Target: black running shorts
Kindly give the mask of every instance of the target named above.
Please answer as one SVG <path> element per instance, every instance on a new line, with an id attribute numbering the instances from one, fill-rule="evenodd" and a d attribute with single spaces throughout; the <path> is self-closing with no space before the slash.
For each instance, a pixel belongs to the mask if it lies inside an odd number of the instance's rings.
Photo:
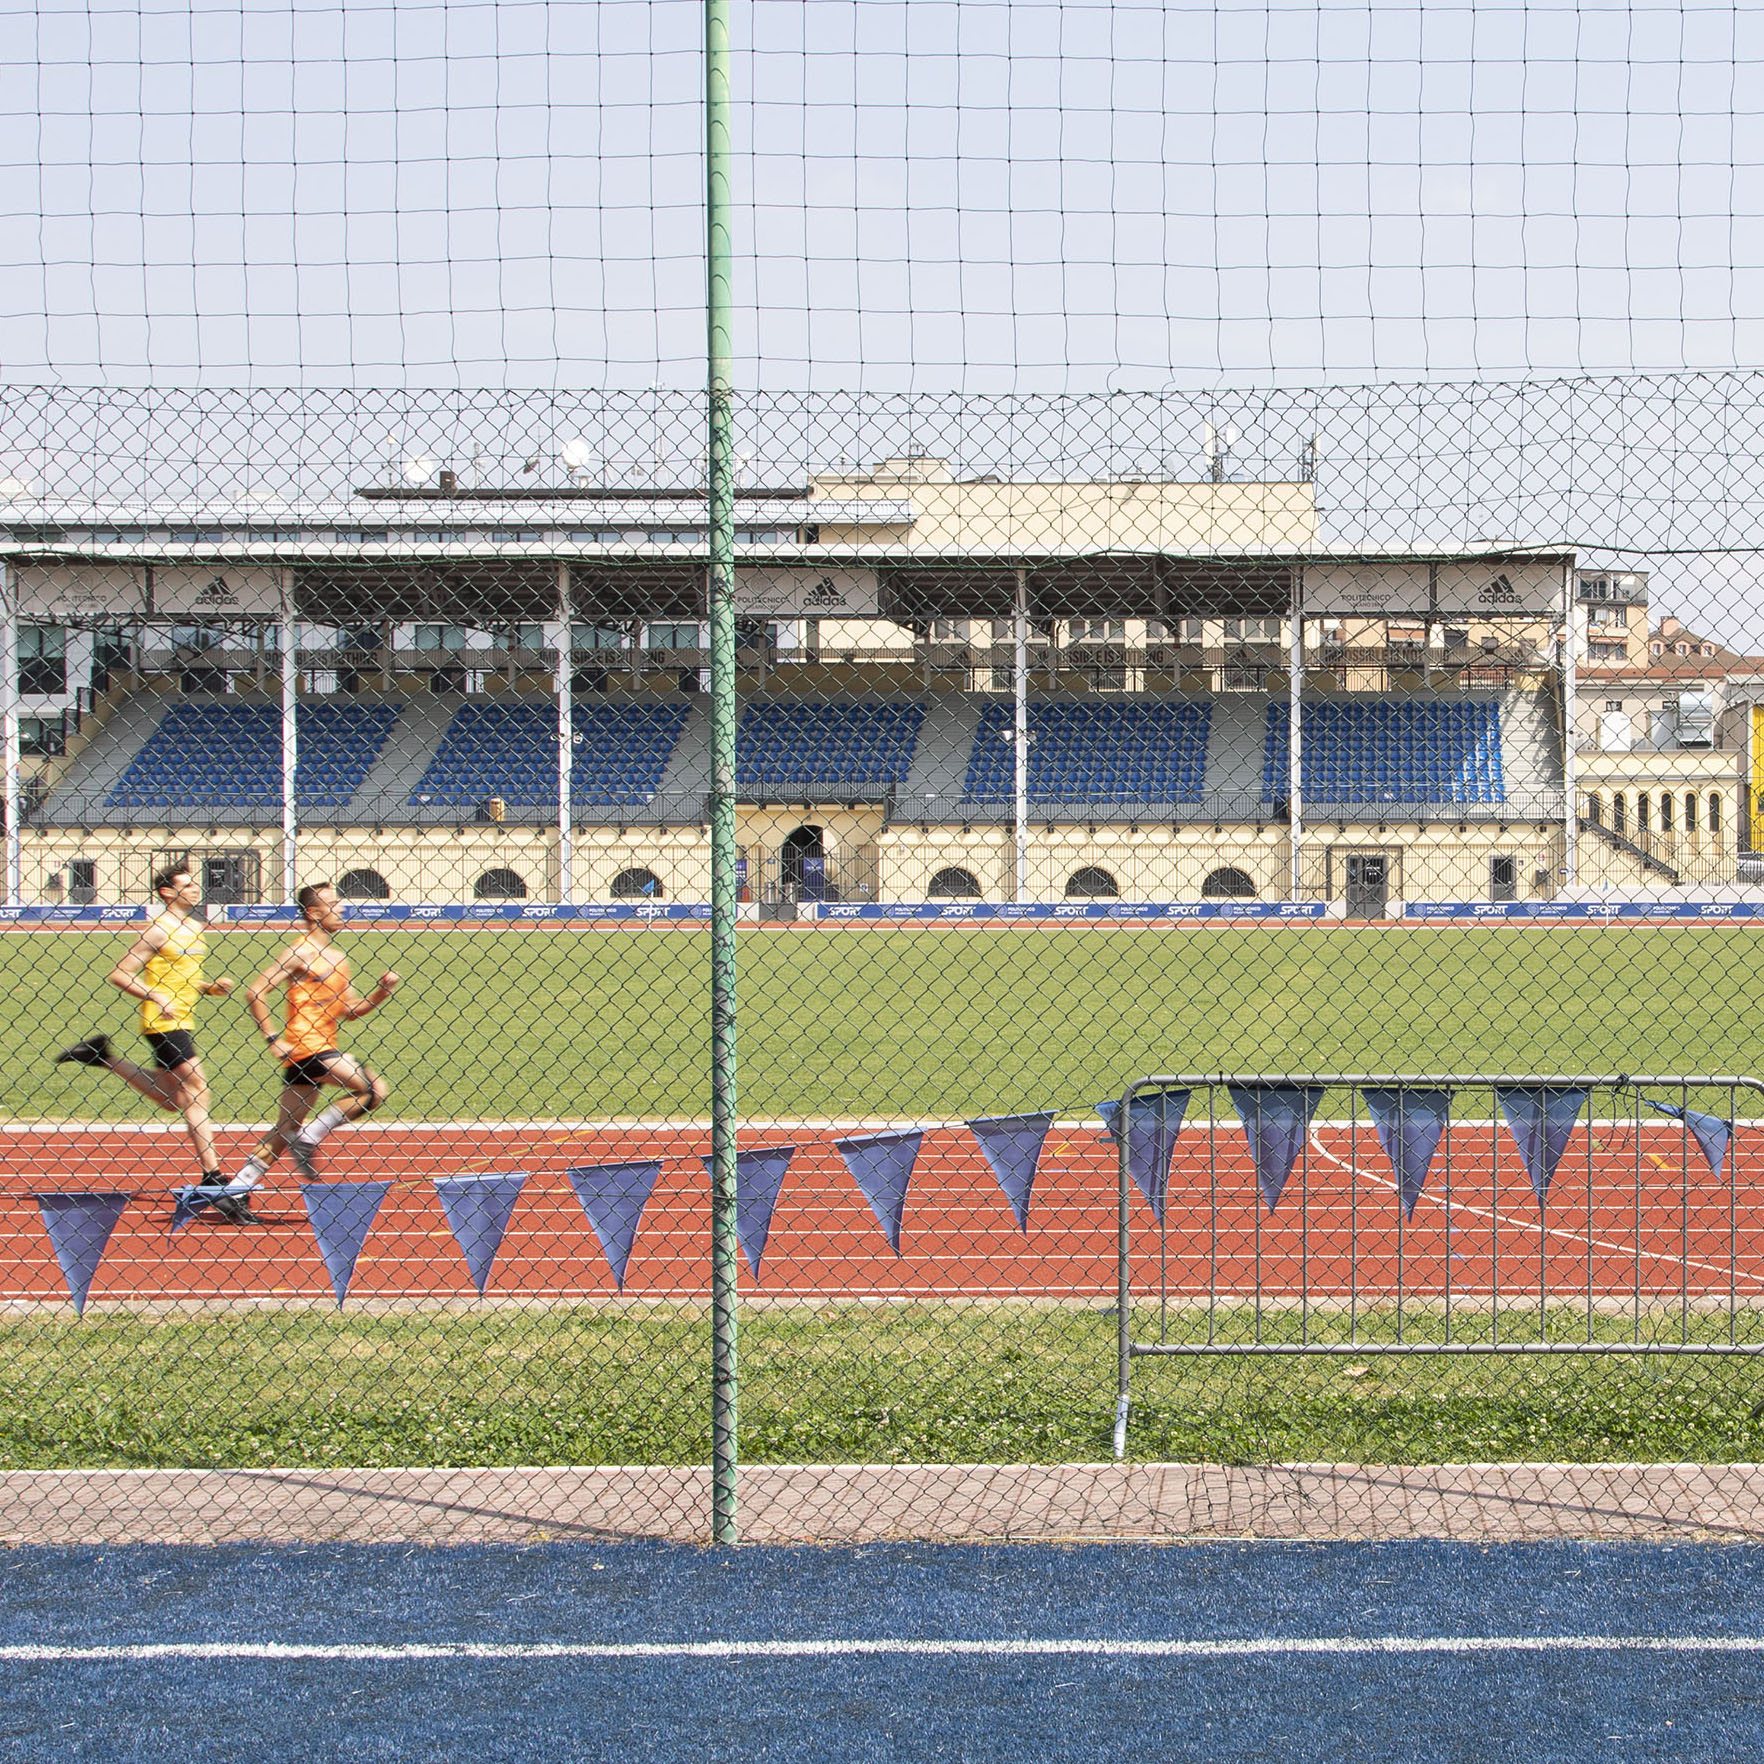
<path id="1" fill-rule="evenodd" d="M 171 1071 L 197 1058 L 197 1051 L 192 1030 L 177 1029 L 164 1032 L 143 1032 L 157 1066 L 160 1070 Z"/>
<path id="2" fill-rule="evenodd" d="M 324 1083 L 327 1069 L 331 1063 L 342 1057 L 338 1050 L 325 1050 L 295 1061 L 289 1062 L 285 1069 L 284 1086 L 302 1085 L 315 1087 Z"/>

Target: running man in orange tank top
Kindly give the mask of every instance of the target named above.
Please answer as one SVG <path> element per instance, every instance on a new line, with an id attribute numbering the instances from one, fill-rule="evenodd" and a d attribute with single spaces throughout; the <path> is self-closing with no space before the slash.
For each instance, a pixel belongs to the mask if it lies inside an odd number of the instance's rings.
<path id="1" fill-rule="evenodd" d="M 288 1151 L 304 1180 L 316 1180 L 315 1149 L 333 1129 L 378 1107 L 388 1095 L 388 1086 L 359 1059 L 337 1048 L 339 1025 L 365 1016 L 389 999 L 400 982 L 396 973 L 385 972 L 365 1000 L 353 992 L 348 961 L 332 942 L 344 921 L 337 895 L 329 884 L 311 884 L 299 890 L 298 903 L 306 928 L 297 942 L 245 989 L 245 1001 L 259 1029 L 286 1070 L 278 1120 L 228 1188 L 242 1194 L 254 1188 L 283 1149 Z M 279 1032 L 272 1021 L 267 995 L 285 985 L 287 992 L 286 1026 Z M 348 1094 L 307 1119 L 321 1089 L 330 1085 Z"/>

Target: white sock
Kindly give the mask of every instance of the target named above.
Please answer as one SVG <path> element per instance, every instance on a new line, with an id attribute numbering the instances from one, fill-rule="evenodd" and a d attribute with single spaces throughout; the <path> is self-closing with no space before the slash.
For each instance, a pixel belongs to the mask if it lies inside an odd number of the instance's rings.
<path id="1" fill-rule="evenodd" d="M 328 1134 L 346 1121 L 347 1117 L 342 1107 L 338 1105 L 329 1105 L 299 1129 L 293 1137 L 306 1146 L 318 1146 Z"/>
<path id="2" fill-rule="evenodd" d="M 230 1195 L 248 1193 L 260 1183 L 267 1171 L 267 1165 L 262 1158 L 254 1154 L 244 1164 L 238 1176 L 226 1185 L 224 1192 Z"/>

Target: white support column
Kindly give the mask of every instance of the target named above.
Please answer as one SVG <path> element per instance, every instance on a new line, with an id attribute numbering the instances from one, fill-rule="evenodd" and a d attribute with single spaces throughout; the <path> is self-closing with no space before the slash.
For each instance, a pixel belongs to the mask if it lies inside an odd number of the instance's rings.
<path id="1" fill-rule="evenodd" d="M 0 558 L 0 781 L 3 785 L 3 807 L 5 830 L 5 904 L 13 908 L 22 904 L 22 830 L 20 824 L 20 740 L 18 634 L 16 579 L 11 562 Z"/>
<path id="2" fill-rule="evenodd" d="M 1570 888 L 1578 882 L 1578 849 L 1579 827 L 1577 791 L 1577 667 L 1574 624 L 1574 561 L 1571 557 L 1564 565 L 1562 627 L 1559 652 L 1562 675 L 1564 819 L 1565 844 L 1563 874 L 1563 884 Z"/>
<path id="3" fill-rule="evenodd" d="M 558 883 L 560 904 L 570 904 L 574 901 L 573 783 L 572 618 L 570 572 L 568 563 L 559 563 L 557 584 L 559 629 L 555 655 L 554 687 L 557 715 Z"/>
<path id="4" fill-rule="evenodd" d="M 1015 842 L 1015 900 L 1020 903 L 1027 901 L 1029 890 L 1028 855 L 1028 734 L 1027 700 L 1028 652 L 1026 570 L 1017 569 L 1013 606 L 1013 758 L 1014 770 L 1013 817 Z"/>
<path id="5" fill-rule="evenodd" d="M 298 888 L 298 819 L 296 793 L 296 778 L 298 735 L 298 639 L 294 600 L 294 573 L 285 567 L 280 573 L 281 615 L 280 640 L 281 722 L 282 887 L 285 905 L 294 906 Z"/>
<path id="6" fill-rule="evenodd" d="M 1303 791 L 1301 737 L 1301 698 L 1304 681 L 1303 565 L 1294 570 L 1289 626 L 1289 695 L 1288 718 L 1290 872 L 1288 897 L 1295 902 L 1302 898 Z"/>

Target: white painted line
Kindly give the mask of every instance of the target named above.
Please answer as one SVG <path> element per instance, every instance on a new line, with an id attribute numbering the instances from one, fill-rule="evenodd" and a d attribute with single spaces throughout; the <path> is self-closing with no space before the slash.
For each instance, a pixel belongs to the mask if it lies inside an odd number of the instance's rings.
<path id="1" fill-rule="evenodd" d="M 0 1646 L 0 1663 L 55 1664 L 205 1660 L 220 1662 L 330 1661 L 337 1662 L 600 1660 L 726 1661 L 871 1657 L 948 1658 L 1094 1657 L 1107 1658 L 1184 1658 L 1426 1656 L 1616 1652 L 1675 1654 L 1764 1654 L 1764 1636 L 1587 1635 L 1258 1637 L 1182 1639 L 1092 1638 L 1023 1639 L 853 1638 L 632 1643 L 154 1643 L 88 1647 L 41 1645 Z"/>
<path id="2" fill-rule="evenodd" d="M 519 1134 L 640 1133 L 708 1133 L 712 1123 L 708 1118 L 668 1118 L 489 1120 L 462 1118 L 438 1121 L 358 1121 L 350 1125 L 350 1134 L 471 1133 Z M 744 1119 L 737 1126 L 746 1136 L 812 1132 L 860 1132 L 954 1130 L 967 1126 L 963 1119 L 908 1119 L 896 1116 L 861 1118 Z M 0 1123 L 0 1134 L 25 1137 L 82 1134 L 161 1135 L 182 1138 L 188 1133 L 182 1122 L 124 1122 L 71 1119 Z M 265 1132 L 274 1123 L 258 1122 L 214 1122 L 216 1132 Z M 1056 1121 L 1055 1126 L 1066 1130 L 1087 1129 L 1102 1134 L 1100 1122 L 1094 1120 Z"/>
<path id="3" fill-rule="evenodd" d="M 1450 1213 L 1478 1218 L 1531 1235 L 1538 1234 L 1621 1255 L 1632 1260 L 1638 1258 L 1764 1285 L 1764 1275 L 1734 1266 L 1637 1246 L 1632 1242 L 1598 1237 L 1566 1227 L 1540 1224 L 1538 1220 L 1478 1206 L 1423 1190 L 1423 1198 L 1437 1202 Z M 1395 1179 L 1361 1167 L 1328 1151 L 1312 1133 L 1311 1146 L 1323 1159 L 1375 1186 L 1394 1194 L 1398 1186 Z M 1616 1287 L 1611 1288 L 1614 1295 L 1622 1296 Z"/>

